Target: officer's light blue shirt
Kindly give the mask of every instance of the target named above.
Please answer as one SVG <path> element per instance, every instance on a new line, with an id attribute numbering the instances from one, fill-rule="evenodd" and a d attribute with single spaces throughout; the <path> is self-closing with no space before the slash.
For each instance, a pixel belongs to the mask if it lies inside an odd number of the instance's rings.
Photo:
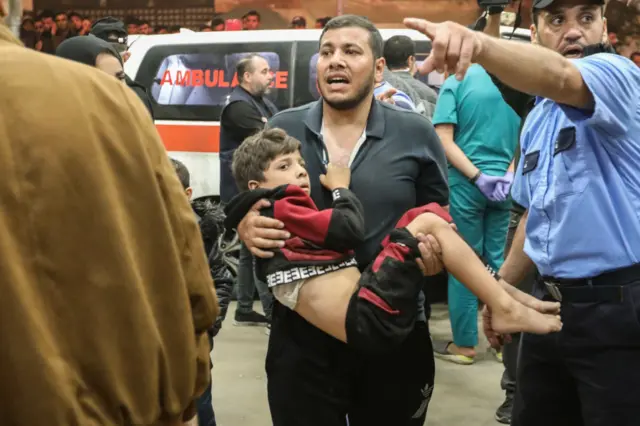
<path id="1" fill-rule="evenodd" d="M 528 209 L 529 214 L 526 229 L 525 252 L 534 262 L 542 275 L 563 278 L 586 278 L 640 262 L 640 68 L 626 58 L 611 54 L 598 54 L 573 61 L 596 100 L 594 110 L 586 111 L 556 103 L 548 99 L 540 100 L 527 118 L 521 137 L 522 156 L 519 163 L 512 194 L 514 200 Z"/>

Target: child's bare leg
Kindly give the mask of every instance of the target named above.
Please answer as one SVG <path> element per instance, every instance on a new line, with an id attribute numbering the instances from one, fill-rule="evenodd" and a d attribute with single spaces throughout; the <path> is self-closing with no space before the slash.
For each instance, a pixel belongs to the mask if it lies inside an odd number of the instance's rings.
<path id="1" fill-rule="evenodd" d="M 476 254 L 452 228 L 449 223 L 432 213 L 424 213 L 416 218 L 407 227 L 422 233 L 433 235 L 438 241 L 442 250 L 442 257 L 446 268 L 451 273 L 491 309 L 494 315 L 494 326 L 496 331 L 503 333 L 511 333 L 521 331 L 543 334 L 561 330 L 561 323 L 559 317 L 551 315 L 545 315 L 531 309 L 518 302 L 499 284 L 487 270 Z"/>
<path id="2" fill-rule="evenodd" d="M 357 268 L 348 268 L 308 280 L 299 292 L 298 301 L 294 310 L 313 325 L 339 340 L 346 342 L 355 349 L 363 352 L 380 351 L 391 348 L 403 341 L 413 328 L 418 306 L 418 295 L 422 287 L 423 278 L 422 273 L 415 259 L 419 256 L 418 241 L 405 229 L 396 229 L 390 235 L 389 240 L 383 243 L 383 250 L 361 276 Z"/>

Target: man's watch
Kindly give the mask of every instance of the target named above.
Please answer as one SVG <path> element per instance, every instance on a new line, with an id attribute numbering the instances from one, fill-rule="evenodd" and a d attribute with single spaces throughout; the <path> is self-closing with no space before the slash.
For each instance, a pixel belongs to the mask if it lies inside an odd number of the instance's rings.
<path id="1" fill-rule="evenodd" d="M 468 180 L 473 184 L 477 183 L 476 182 L 482 174 L 481 170 L 480 172 L 479 170 L 473 177 Z"/>

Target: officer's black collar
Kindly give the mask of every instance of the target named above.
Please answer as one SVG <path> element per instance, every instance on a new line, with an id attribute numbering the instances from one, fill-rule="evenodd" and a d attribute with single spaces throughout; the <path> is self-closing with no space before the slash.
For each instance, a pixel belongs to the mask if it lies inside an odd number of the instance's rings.
<path id="1" fill-rule="evenodd" d="M 385 129 L 385 116 L 383 107 L 379 102 L 374 99 L 372 102 L 372 106 L 367 120 L 366 135 L 372 138 L 381 139 L 384 137 Z M 319 137 L 321 136 L 322 121 L 323 115 L 323 102 L 321 98 L 309 108 L 305 122 L 306 127 Z"/>

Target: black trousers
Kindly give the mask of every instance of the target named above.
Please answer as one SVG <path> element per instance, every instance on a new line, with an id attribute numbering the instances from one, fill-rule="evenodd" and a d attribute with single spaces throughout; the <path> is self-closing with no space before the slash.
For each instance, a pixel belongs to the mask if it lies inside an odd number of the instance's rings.
<path id="1" fill-rule="evenodd" d="M 401 346 L 391 352 L 374 356 L 363 356 L 357 363 L 361 366 L 355 387 L 356 393 L 349 415 L 350 426 L 424 426 L 428 406 L 434 389 L 435 365 L 432 345 L 428 325 L 423 322 L 417 322 L 413 331 Z"/>
<path id="2" fill-rule="evenodd" d="M 624 286 L 621 302 L 562 303 L 563 330 L 559 333 L 542 336 L 523 334 L 521 342 L 516 394 L 511 426 L 638 426 L 640 422 L 640 276 L 638 280 Z M 551 301 L 540 283 L 534 291 L 534 295 Z"/>
<path id="3" fill-rule="evenodd" d="M 266 362 L 268 381 L 268 398 L 273 426 L 346 426 L 348 414 L 350 426 L 422 426 L 433 388 L 434 372 L 434 362 L 428 328 L 425 323 L 417 323 L 414 329 L 402 344 L 384 354 L 358 356 L 351 348 L 314 327 L 296 313 L 276 302 L 275 306 Z"/>

